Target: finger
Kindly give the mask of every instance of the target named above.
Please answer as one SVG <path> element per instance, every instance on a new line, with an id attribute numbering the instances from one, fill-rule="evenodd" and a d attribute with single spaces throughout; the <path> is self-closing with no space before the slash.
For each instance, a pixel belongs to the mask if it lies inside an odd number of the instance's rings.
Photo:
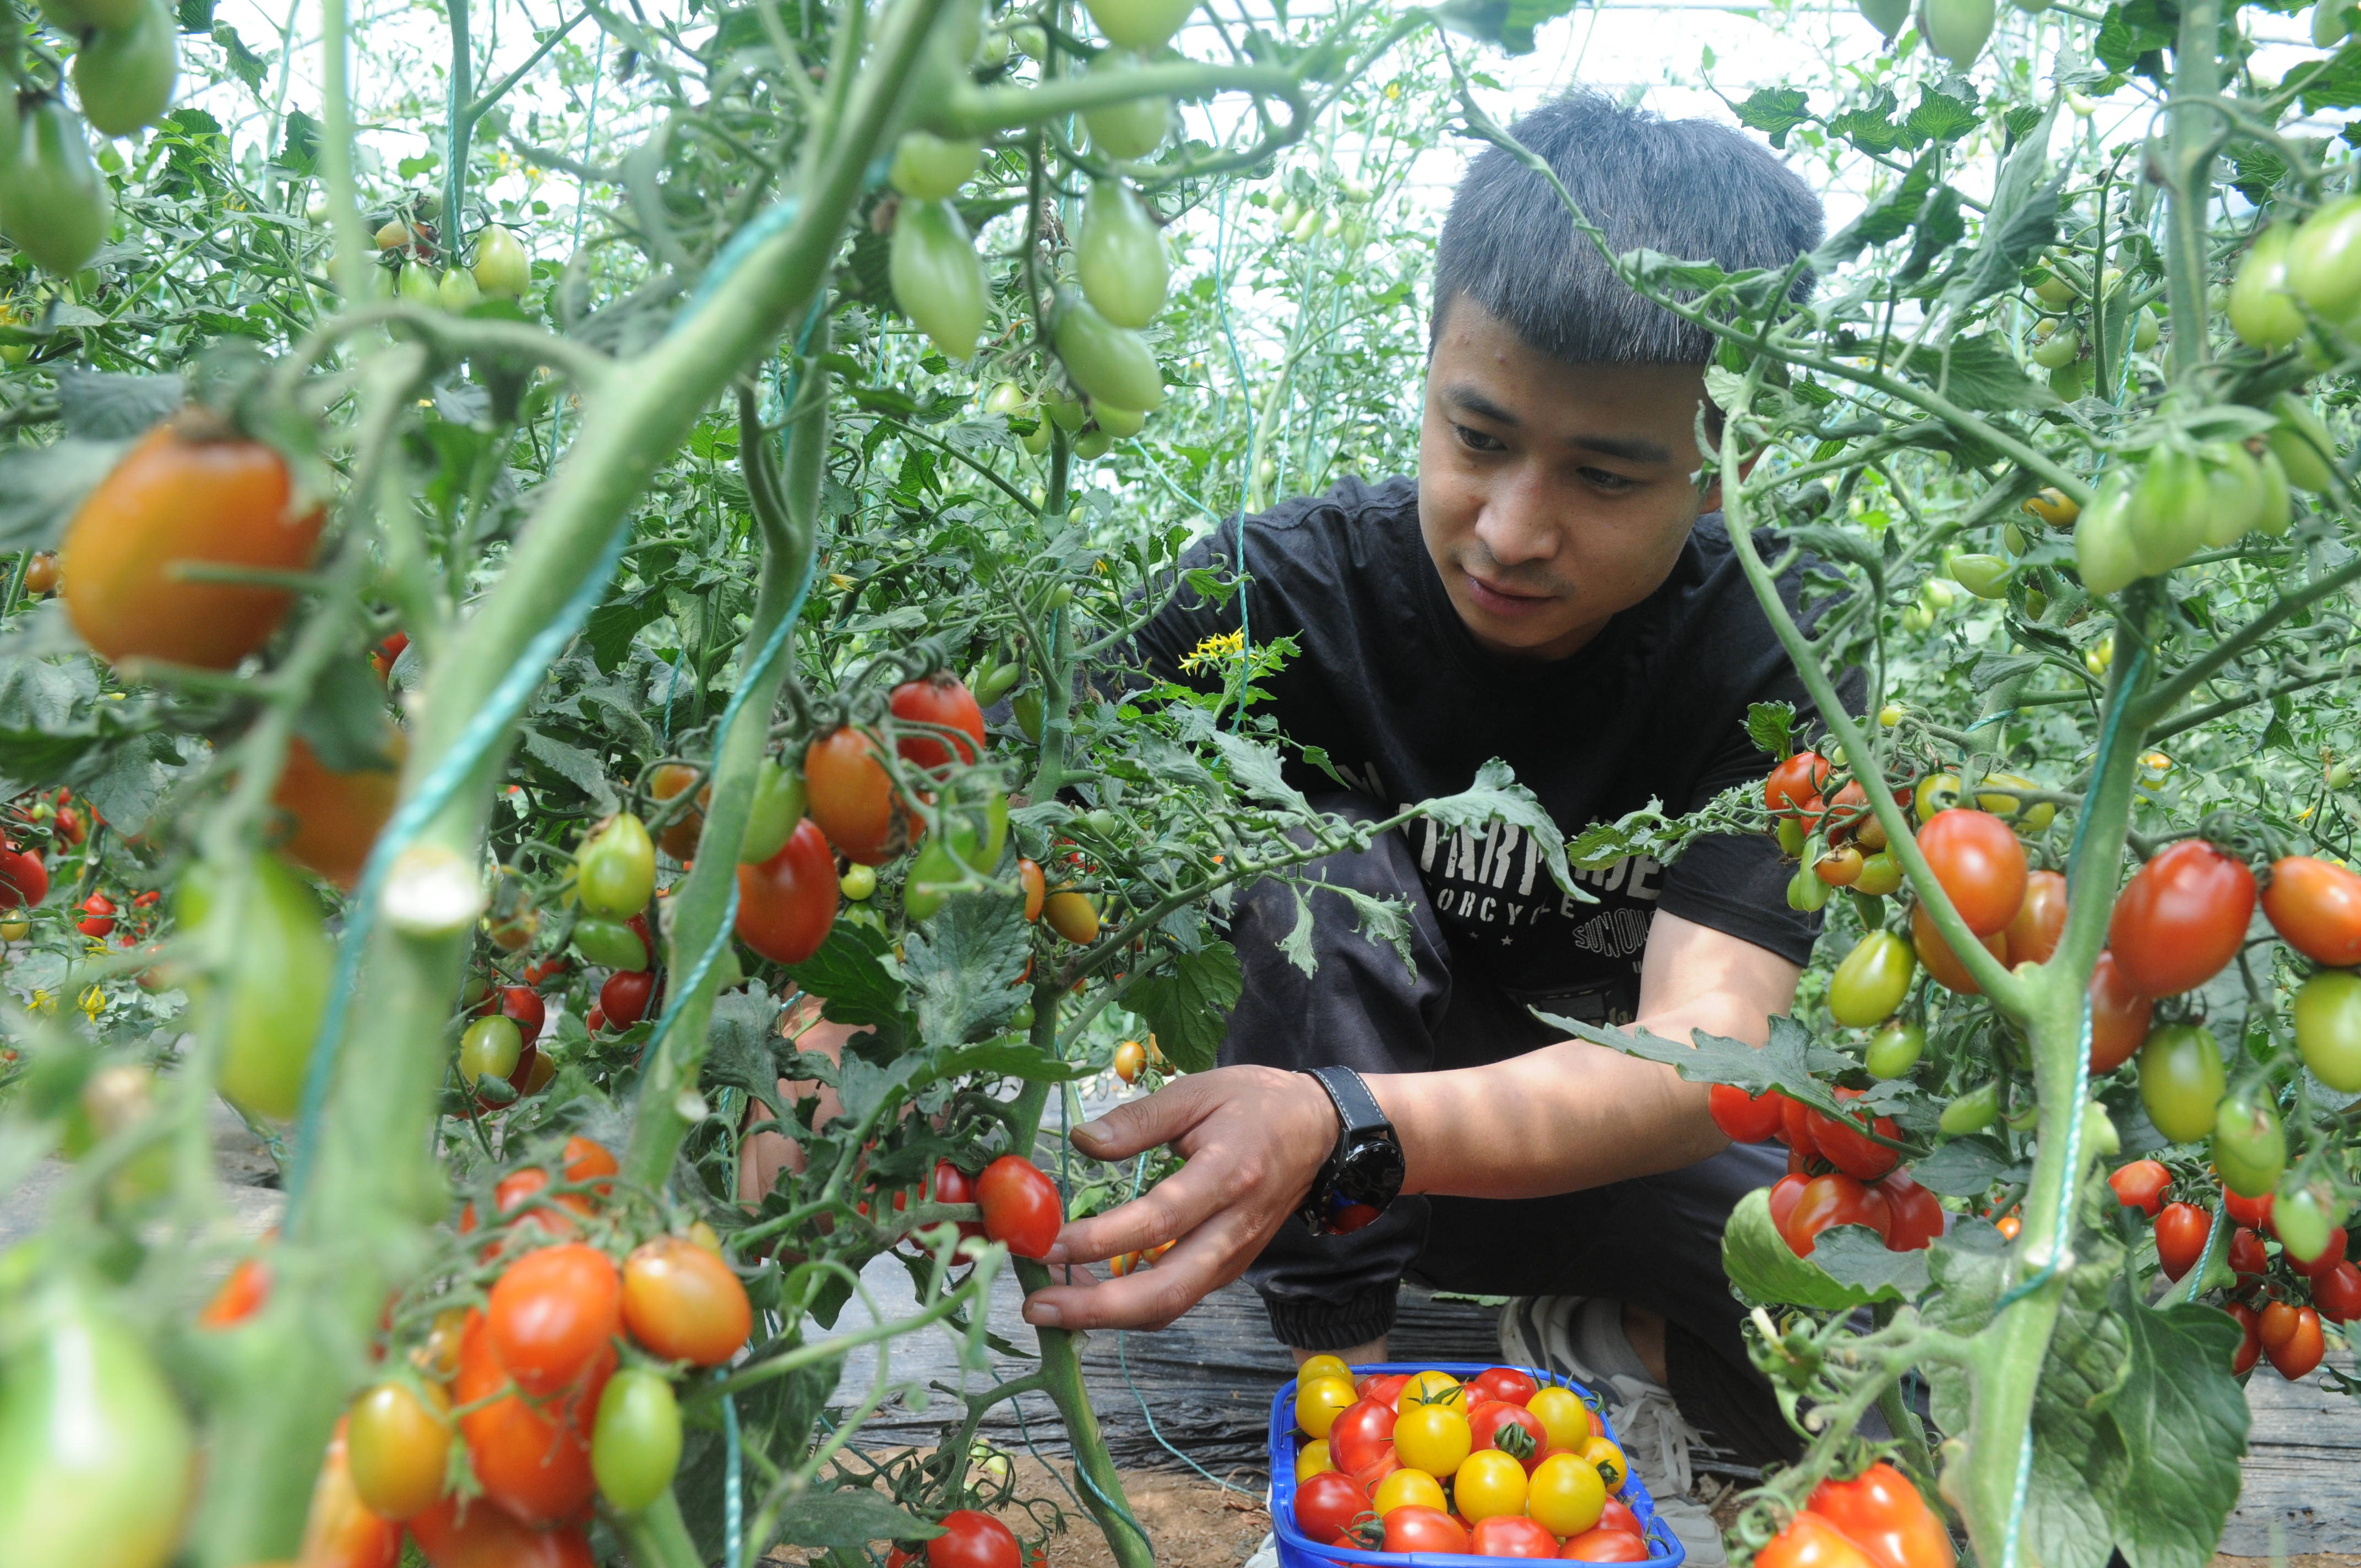
<path id="1" fill-rule="evenodd" d="M 1231 1171 L 1220 1168 L 1227 1162 L 1207 1155 L 1186 1165 L 1144 1194 L 1102 1214 L 1065 1224 L 1048 1261 L 1083 1262 L 1100 1261 L 1190 1234 L 1221 1213 L 1241 1189 Z"/>
<path id="2" fill-rule="evenodd" d="M 1174 1141 L 1204 1117 L 1215 1104 L 1220 1086 L 1212 1082 L 1221 1077 L 1220 1071 L 1187 1077 L 1142 1099 L 1124 1103 L 1071 1130 L 1073 1146 L 1091 1157 L 1105 1161 L 1118 1160 Z"/>
<path id="3" fill-rule="evenodd" d="M 1259 1250 L 1261 1237 L 1244 1217 L 1225 1215 L 1184 1239 L 1149 1268 L 1096 1284 L 1056 1287 L 1035 1292 L 1027 1299 L 1022 1311 L 1027 1321 L 1038 1326 L 1082 1330 L 1110 1329 L 1158 1329 L 1168 1325 L 1212 1291 L 1239 1277 Z"/>

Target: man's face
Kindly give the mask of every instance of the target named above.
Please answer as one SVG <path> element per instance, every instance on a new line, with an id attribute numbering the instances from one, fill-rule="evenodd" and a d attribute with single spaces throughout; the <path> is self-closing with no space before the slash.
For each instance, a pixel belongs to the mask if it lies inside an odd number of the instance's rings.
<path id="1" fill-rule="evenodd" d="M 1646 598 L 1667 576 L 1700 510 L 1718 504 L 1718 487 L 1700 497 L 1691 477 L 1699 466 L 1694 425 L 1704 393 L 1701 366 L 1570 364 L 1542 355 L 1481 306 L 1461 296 L 1449 301 L 1428 367 L 1421 441 L 1419 514 L 1426 545 L 1455 607 L 1479 644 L 1496 652 L 1543 659 L 1566 657 L 1587 642 L 1611 616 Z"/>

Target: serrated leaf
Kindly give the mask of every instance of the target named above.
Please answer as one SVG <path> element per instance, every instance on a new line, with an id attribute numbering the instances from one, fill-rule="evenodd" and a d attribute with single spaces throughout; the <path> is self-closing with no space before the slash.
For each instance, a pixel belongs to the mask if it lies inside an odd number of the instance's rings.
<path id="1" fill-rule="evenodd" d="M 1977 1137 L 1960 1137 L 1943 1144 L 1912 1165 L 1912 1175 L 1919 1185 L 1942 1196 L 1971 1198 L 1982 1197 L 1996 1181 L 2026 1169 L 2012 1162 L 1997 1146 Z"/>
<path id="2" fill-rule="evenodd" d="M 943 1534 L 941 1527 L 919 1520 L 880 1495 L 864 1490 L 851 1488 L 807 1494 L 781 1510 L 776 1529 L 777 1539 L 790 1544 L 856 1553 L 872 1542 L 890 1541 L 917 1541 Z"/>
<path id="3" fill-rule="evenodd" d="M 778 1059 L 785 1044 L 777 1033 L 781 1003 L 756 982 L 741 991 L 725 992 L 715 997 L 707 1033 L 708 1047 L 700 1074 L 707 1084 L 736 1088 L 766 1102 L 776 1101 L 781 1073 Z"/>
<path id="4" fill-rule="evenodd" d="M 522 729 L 522 749 L 529 755 L 585 792 L 595 813 L 602 817 L 617 810 L 618 801 L 602 759 L 588 751 L 555 739 L 528 725 Z"/>
<path id="5" fill-rule="evenodd" d="M 1873 1296 L 1830 1275 L 1810 1260 L 1797 1257 L 1780 1235 L 1769 1213 L 1768 1189 L 1757 1189 L 1739 1200 L 1722 1233 L 1723 1268 L 1732 1285 L 1747 1300 L 1764 1305 L 1791 1305 L 1820 1310 L 1842 1310 L 1866 1304 Z M 1834 1230 L 1823 1233 L 1815 1248 L 1839 1233 Z M 1874 1232 L 1863 1232 L 1874 1242 Z"/>
<path id="6" fill-rule="evenodd" d="M 1749 738 L 1757 749 L 1773 757 L 1784 759 L 1791 752 L 1797 715 L 1795 705 L 1784 701 L 1752 703 L 1749 706 L 1745 727 Z"/>
<path id="7" fill-rule="evenodd" d="M 1674 1042 L 1642 1030 L 1631 1033 L 1543 1014 L 1542 1020 L 1574 1036 L 1638 1058 L 1672 1067 L 1686 1081 L 1730 1083 L 1753 1096 L 1773 1088 L 1835 1117 L 1846 1113 L 1814 1072 L 1830 1077 L 1854 1068 L 1853 1058 L 1813 1043 L 1808 1030 L 1786 1015 L 1773 1015 L 1768 1044 L 1759 1049 L 1745 1042 L 1697 1030 L 1691 1045 Z"/>
<path id="8" fill-rule="evenodd" d="M 1911 1299 L 1925 1292 L 1930 1279 L 1925 1250 L 1891 1251 L 1871 1228 L 1861 1226 L 1839 1226 L 1817 1236 L 1810 1262 L 1839 1282 L 1868 1293 L 1872 1299 Z"/>
<path id="9" fill-rule="evenodd" d="M 1215 1065 L 1231 1013 L 1242 993 L 1242 971 L 1235 950 L 1226 941 L 1212 940 L 1195 951 L 1179 954 L 1165 967 L 1135 981 L 1124 996 L 1124 1004 L 1145 1020 L 1167 1058 L 1182 1073 L 1208 1070 Z"/>
<path id="10" fill-rule="evenodd" d="M 931 1054 L 925 1067 L 909 1080 L 913 1091 L 946 1079 L 969 1076 L 1011 1078 L 1034 1081 L 1064 1082 L 1084 1076 L 1083 1069 L 1023 1039 L 1001 1039 L 976 1044 Z"/>
<path id="11" fill-rule="evenodd" d="M 1281 756 L 1274 746 L 1229 731 L 1216 731 L 1211 738 L 1227 767 L 1232 781 L 1244 795 L 1290 810 L 1308 813 L 1312 809 L 1303 796 L 1284 780 Z"/>
<path id="12" fill-rule="evenodd" d="M 1943 348 L 1922 347 L 1911 353 L 1901 367 L 1963 408 L 1982 411 L 2061 407 L 2062 400 L 2049 387 L 2026 376 L 1998 333 L 1956 339 Z"/>
<path id="13" fill-rule="evenodd" d="M 0 452 L 0 551 L 54 548 L 80 502 L 115 466 L 130 444 L 67 439 L 44 447 L 21 447 Z"/>
<path id="14" fill-rule="evenodd" d="M 1908 126 L 1927 141 L 1951 142 L 1972 133 L 1982 123 L 1972 104 L 1931 88 L 1922 90 L 1920 102 L 1908 117 Z"/>
<path id="15" fill-rule="evenodd" d="M 1784 150 L 1787 133 L 1815 118 L 1808 108 L 1806 95 L 1802 90 L 1791 87 L 1765 88 L 1756 90 L 1736 111 L 1741 125 L 1765 133 L 1773 148 Z"/>
<path id="16" fill-rule="evenodd" d="M 2113 1304 L 2127 1333 L 2129 1372 L 2107 1412 L 2123 1460 L 2102 1494 L 2117 1547 L 2132 1568 L 2206 1568 L 2241 1493 L 2240 1462 L 2247 1444 L 2252 1412 L 2230 1365 L 2241 1332 L 2228 1314 L 2213 1306 L 2185 1302 L 2158 1311 L 2133 1299 L 2119 1279 Z"/>
<path id="17" fill-rule="evenodd" d="M 800 988 L 827 1000 L 823 1014 L 831 1021 L 866 1026 L 902 1025 L 907 1021 L 900 981 L 881 962 L 890 956 L 890 942 L 884 933 L 851 921 L 838 920 L 813 958 L 787 971 Z"/>
<path id="18" fill-rule="evenodd" d="M 1447 828 L 1471 829 L 1502 822 L 1529 833 L 1539 847 L 1553 879 L 1560 888 L 1571 892 L 1575 886 L 1566 858 L 1564 839 L 1554 818 L 1530 790 L 1516 782 L 1513 771 L 1506 762 L 1495 757 L 1482 764 L 1470 788 L 1455 795 L 1435 797 L 1418 803 L 1414 810 Z"/>
<path id="19" fill-rule="evenodd" d="M 2048 145 L 2059 102 L 2054 98 L 2041 119 L 2010 154 L 2002 168 L 1976 249 L 1954 269 L 1942 291 L 1945 301 L 1961 308 L 2017 286 L 2022 272 L 2037 253 L 2054 240 L 2065 176 L 2062 170 L 2051 178 Z M 2037 403 L 1991 405 L 2011 407 L 2052 405 Z"/>
<path id="20" fill-rule="evenodd" d="M 955 1046 L 998 1030 L 1027 997 L 1018 983 L 1029 959 L 1030 938 L 1022 900 L 993 891 L 952 893 L 934 917 L 906 934 L 901 966 L 921 1039 L 933 1046 Z"/>
<path id="21" fill-rule="evenodd" d="M 180 376 L 93 371 L 70 366 L 58 372 L 58 391 L 62 426 L 68 439 L 104 442 L 127 441 L 138 436 L 180 409 L 186 400 L 185 384 Z"/>
<path id="22" fill-rule="evenodd" d="M 293 720 L 296 732 L 327 769 L 339 773 L 391 770 L 398 761 L 388 752 L 383 689 L 368 665 L 356 657 L 333 660 L 320 675 Z"/>

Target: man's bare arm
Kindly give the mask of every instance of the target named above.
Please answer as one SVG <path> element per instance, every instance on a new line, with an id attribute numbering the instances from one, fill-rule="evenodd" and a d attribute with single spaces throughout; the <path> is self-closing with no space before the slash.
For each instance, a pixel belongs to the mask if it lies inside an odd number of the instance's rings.
<path id="1" fill-rule="evenodd" d="M 1334 1114 L 1319 1085 L 1302 1075 L 1256 1067 L 1201 1073 L 1074 1130 L 1075 1145 L 1096 1158 L 1119 1159 L 1168 1142 L 1187 1159 L 1183 1168 L 1137 1201 L 1065 1228 L 1053 1260 L 1092 1262 L 1180 1238 L 1156 1268 L 1103 1283 L 1051 1288 L 1027 1299 L 1028 1321 L 1076 1328 L 1160 1326 L 1244 1270 L 1279 1224 L 1288 1223 L 1335 1140 Z M 1671 1069 L 1583 1042 L 1569 1041 L 1482 1068 L 1370 1077 L 1369 1085 L 1402 1138 L 1407 1191 L 1509 1199 L 1575 1190 L 1679 1168 L 1713 1154 L 1726 1143 L 1707 1115 L 1707 1086 L 1682 1082 Z M 1643 963 L 1640 1025 L 1677 1040 L 1697 1028 L 1761 1044 L 1771 1014 L 1790 1005 L 1799 969 L 1764 948 L 1672 916 L 1657 915 Z"/>

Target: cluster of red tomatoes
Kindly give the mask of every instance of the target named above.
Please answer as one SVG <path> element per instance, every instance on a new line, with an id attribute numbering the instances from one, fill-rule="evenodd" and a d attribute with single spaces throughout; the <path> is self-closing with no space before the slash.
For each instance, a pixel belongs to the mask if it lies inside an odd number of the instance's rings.
<path id="1" fill-rule="evenodd" d="M 1912 1484 L 1890 1464 L 1879 1461 L 1853 1479 L 1822 1481 L 1785 1529 L 1754 1553 L 1755 1568 L 1954 1568 L 1956 1555 L 1948 1531 Z"/>
<path id="2" fill-rule="evenodd" d="M 745 1345 L 753 1323 L 749 1298 L 707 1228 L 648 1238 L 622 1252 L 588 1237 L 584 1223 L 600 1215 L 617 1163 L 603 1146 L 577 1136 L 555 1165 L 513 1170 L 495 1190 L 507 1237 L 486 1251 L 500 1266 L 480 1303 L 445 1307 L 391 1372 L 360 1394 L 342 1421 L 316 1483 L 302 1562 L 344 1568 L 394 1568 L 405 1527 L 433 1568 L 587 1568 L 594 1561 L 585 1531 L 595 1497 L 623 1516 L 643 1509 L 668 1490 L 681 1454 L 682 1423 L 672 1379 L 683 1372 L 725 1365 Z M 450 1487 L 456 1447 L 475 1485 L 466 1497 Z M 474 1229 L 472 1208 L 459 1228 Z"/>
<path id="3" fill-rule="evenodd" d="M 1769 1200 L 1773 1223 L 1797 1256 L 1810 1256 L 1822 1232 L 1839 1225 L 1863 1225 L 1874 1231 L 1892 1251 L 1917 1250 L 1928 1246 L 1945 1230 L 1946 1215 L 1937 1196 L 1913 1181 L 1895 1149 L 1877 1139 L 1894 1139 L 1899 1132 L 1892 1118 L 1880 1116 L 1861 1124 L 1828 1115 L 1774 1090 L 1751 1096 L 1734 1086 L 1716 1083 L 1709 1091 L 1709 1109 L 1717 1126 L 1734 1141 L 1754 1143 L 1777 1137 L 1789 1147 L 1790 1172 L 1772 1187 Z M 1861 1098 L 1862 1091 L 1841 1088 L 1833 1091 L 1840 1102 Z"/>
<path id="4" fill-rule="evenodd" d="M 1053 1180 L 1025 1157 L 1005 1154 L 986 1164 L 979 1174 L 972 1175 L 948 1160 L 938 1161 L 930 1180 L 933 1201 L 945 1204 L 975 1203 L 981 1208 L 981 1223 L 961 1223 L 961 1235 L 980 1235 L 1005 1244 L 1015 1255 L 1036 1259 L 1046 1257 L 1064 1223 L 1064 1202 Z M 895 1208 L 904 1207 L 904 1195 L 896 1194 Z"/>
<path id="5" fill-rule="evenodd" d="M 2222 1200 L 2232 1224 L 2226 1259 L 2237 1280 L 2226 1310 L 2244 1331 L 2233 1369 L 2243 1375 L 2265 1354 L 2283 1377 L 2297 1379 L 2314 1370 L 2325 1354 L 2322 1322 L 2348 1323 L 2361 1319 L 2361 1269 L 2347 1258 L 2347 1232 L 2341 1223 L 2322 1227 L 2316 1215 L 2300 1203 L 2282 1208 L 2271 1194 L 2255 1200 L 2226 1191 Z M 2120 1167 L 2108 1179 L 2120 1203 L 2151 1217 L 2160 1268 L 2171 1279 L 2182 1279 L 2202 1258 L 2213 1218 L 2200 1203 L 2171 1200 L 2174 1172 L 2157 1159 L 2141 1159 Z"/>
<path id="6" fill-rule="evenodd" d="M 1350 1549 L 1394 1553 L 1433 1552 L 1615 1563 L 1648 1559 L 1642 1521 L 1621 1497 L 1630 1467 L 1594 1409 L 1573 1387 L 1544 1384 L 1516 1367 L 1492 1367 L 1464 1382 L 1440 1370 L 1356 1376 L 1338 1357 L 1321 1354 L 1299 1367 L 1295 1405 L 1301 1438 L 1294 1457 L 1293 1523 L 1312 1541 Z"/>

